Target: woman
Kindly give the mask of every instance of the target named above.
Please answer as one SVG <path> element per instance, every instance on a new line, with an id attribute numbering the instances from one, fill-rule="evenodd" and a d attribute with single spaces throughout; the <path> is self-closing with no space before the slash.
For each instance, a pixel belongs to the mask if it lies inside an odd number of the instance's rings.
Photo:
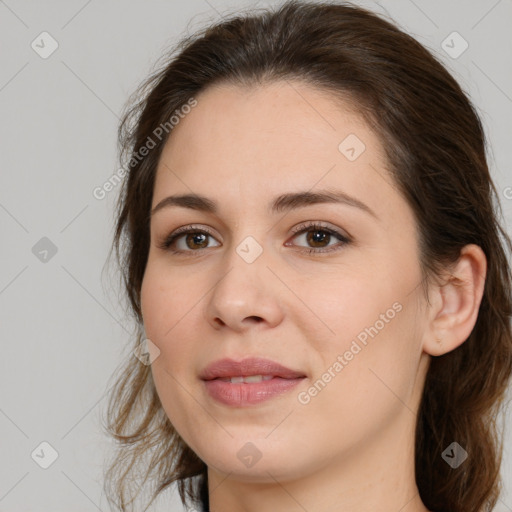
<path id="1" fill-rule="evenodd" d="M 498 500 L 501 447 L 494 422 L 510 378 L 512 357 L 510 270 L 505 253 L 512 246 L 498 219 L 499 205 L 486 161 L 483 129 L 475 110 L 455 80 L 423 46 L 388 22 L 354 5 L 287 2 L 274 12 L 233 17 L 188 38 L 141 87 L 120 128 L 121 158 L 129 173 L 120 196 L 114 245 L 122 268 L 127 295 L 140 330 L 135 346 L 145 345 L 150 359 L 130 358 L 110 398 L 108 429 L 122 445 L 107 475 L 111 502 L 126 511 L 130 475 L 140 486 L 151 477 L 156 485 L 153 498 L 176 481 L 182 501 L 209 510 L 466 512 L 491 509 Z"/>

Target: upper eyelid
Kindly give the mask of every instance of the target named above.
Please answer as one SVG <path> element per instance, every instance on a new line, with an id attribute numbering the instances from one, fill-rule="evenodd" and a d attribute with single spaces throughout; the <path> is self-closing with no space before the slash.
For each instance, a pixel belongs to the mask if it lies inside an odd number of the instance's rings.
<path id="1" fill-rule="evenodd" d="M 350 238 L 350 235 L 343 229 L 338 227 L 327 221 L 316 220 L 318 221 L 304 221 L 297 224 L 291 229 L 292 234 L 296 234 L 301 231 L 310 228 L 318 227 L 323 229 L 330 230 Z M 193 223 L 195 224 L 184 225 L 177 228 L 168 234 L 170 235 L 177 236 L 182 234 L 186 234 L 191 231 L 195 230 L 199 231 L 203 231 L 212 236 L 215 236 L 214 230 L 208 226 Z"/>
<path id="2" fill-rule="evenodd" d="M 328 221 L 314 220 L 309 220 L 298 223 L 291 229 L 293 237 L 297 236 L 312 229 L 324 230 L 337 237 L 342 242 L 353 242 L 353 237 L 345 230 L 334 225 Z M 220 243 L 212 229 L 201 224 L 193 223 L 195 224 L 184 225 L 177 228 L 164 237 L 158 245 L 161 246 L 165 244 L 170 239 L 173 244 L 182 236 L 196 232 L 203 232 Z"/>
<path id="3" fill-rule="evenodd" d="M 353 236 L 344 229 L 337 226 L 333 227 L 329 221 L 308 220 L 296 224 L 291 230 L 291 239 L 315 229 L 319 231 L 323 230 L 330 233 L 333 236 L 338 239 L 338 243 L 331 246 L 327 246 L 320 248 L 312 248 L 291 243 L 287 240 L 284 245 L 287 246 L 295 246 L 301 252 L 307 252 L 308 255 L 326 255 L 330 253 L 336 253 L 340 250 L 355 243 Z M 190 233 L 199 232 L 203 232 L 207 235 L 215 240 L 222 245 L 215 234 L 211 232 L 211 228 L 195 223 L 181 226 L 172 231 L 166 236 L 156 241 L 156 245 L 165 252 L 170 251 L 178 255 L 200 256 L 203 252 L 215 247 L 211 247 L 201 248 L 197 250 L 191 249 L 180 249 L 172 248 L 182 237 Z"/>

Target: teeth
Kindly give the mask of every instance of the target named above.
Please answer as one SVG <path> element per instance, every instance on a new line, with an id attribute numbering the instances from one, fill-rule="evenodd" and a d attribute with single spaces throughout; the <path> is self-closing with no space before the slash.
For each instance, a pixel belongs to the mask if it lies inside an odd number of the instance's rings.
<path id="1" fill-rule="evenodd" d="M 257 383 L 263 381 L 271 380 L 274 377 L 271 375 L 253 375 L 249 376 L 235 376 L 230 378 L 228 377 L 218 379 L 226 382 L 230 382 L 234 384 L 237 383 Z"/>

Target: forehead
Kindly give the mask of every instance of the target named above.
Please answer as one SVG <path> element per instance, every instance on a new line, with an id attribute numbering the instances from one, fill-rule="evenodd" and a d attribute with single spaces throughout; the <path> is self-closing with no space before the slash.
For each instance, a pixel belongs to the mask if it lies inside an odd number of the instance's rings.
<path id="1" fill-rule="evenodd" d="M 352 103 L 340 99 L 325 91 L 317 89 L 303 82 L 280 81 L 258 86 L 245 87 L 228 84 L 217 85 L 204 90 L 196 97 L 197 105 L 173 130 L 166 145 L 166 152 L 172 152 L 174 159 L 185 160 L 208 153 L 219 157 L 223 155 L 232 160 L 236 157 L 248 159 L 255 155 L 260 159 L 271 156 L 273 160 L 290 160 L 297 149 L 301 156 L 313 155 L 327 150 L 328 154 L 338 156 L 338 145 L 352 129 L 362 139 L 372 139 L 374 151 L 378 143 L 377 138 L 368 128 Z"/>
<path id="2" fill-rule="evenodd" d="M 164 148 L 158 165 L 153 205 L 168 194 L 197 192 L 207 195 L 216 193 L 227 201 L 243 200 L 246 204 L 259 202 L 285 191 L 310 190 L 316 186 L 341 188 L 351 195 L 367 198 L 366 202 L 383 203 L 383 182 L 391 183 L 386 167 L 385 155 L 380 139 L 366 124 L 352 104 L 302 82 L 281 81 L 260 86 L 246 87 L 223 84 L 209 88 L 196 96 L 197 104 L 173 129 Z"/>

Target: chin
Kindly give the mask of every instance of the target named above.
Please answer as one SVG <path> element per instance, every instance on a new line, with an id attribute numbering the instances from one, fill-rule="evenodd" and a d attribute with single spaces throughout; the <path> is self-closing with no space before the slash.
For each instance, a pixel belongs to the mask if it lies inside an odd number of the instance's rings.
<path id="1" fill-rule="evenodd" d="M 201 455 L 201 459 L 213 470 L 226 474 L 230 474 L 229 478 L 241 481 L 260 483 L 275 483 L 275 479 L 282 481 L 294 480 L 304 475 L 307 469 L 303 467 L 307 461 L 306 454 L 299 450 L 301 443 L 291 443 L 288 436 L 288 442 L 277 440 L 270 441 L 264 437 L 258 438 L 249 436 L 245 437 L 237 436 L 224 444 L 211 443 Z M 212 446 L 216 447 L 215 451 L 211 451 Z"/>

